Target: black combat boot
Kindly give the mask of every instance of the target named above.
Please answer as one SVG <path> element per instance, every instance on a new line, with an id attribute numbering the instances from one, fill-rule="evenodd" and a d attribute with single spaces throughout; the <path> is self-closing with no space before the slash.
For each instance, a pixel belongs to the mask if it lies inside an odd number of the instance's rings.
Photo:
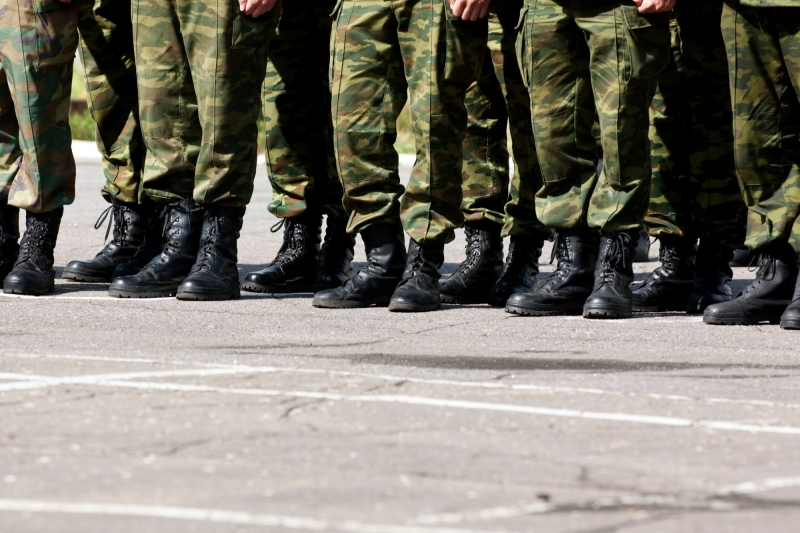
<path id="1" fill-rule="evenodd" d="M 429 243 L 421 244 L 411 239 L 408 251 L 405 269 L 401 280 L 390 300 L 389 311 L 398 312 L 422 312 L 433 311 L 439 308 L 441 304 L 439 281 L 440 277 L 439 271 L 444 261 L 444 244 L 437 244 Z"/>
<path id="2" fill-rule="evenodd" d="M 86 261 L 73 260 L 65 267 L 61 278 L 81 282 L 104 283 L 112 281 L 114 270 L 118 265 L 126 263 L 132 259 L 138 248 L 143 242 L 150 209 L 144 206 L 114 203 L 102 213 L 95 225 L 95 229 L 99 229 L 110 215 L 109 225 L 113 223 L 113 239 L 93 259 Z M 109 231 L 105 233 L 107 239 Z"/>
<path id="3" fill-rule="evenodd" d="M 52 292 L 54 288 L 55 271 L 54 264 L 54 250 L 63 213 L 63 206 L 53 211 L 39 214 L 30 212 L 26 212 L 26 229 L 19 246 L 19 254 L 12 270 L 5 278 L 3 287 L 4 293 L 40 296 Z"/>
<path id="4" fill-rule="evenodd" d="M 245 291 L 263 293 L 295 293 L 312 292 L 315 283 L 320 249 L 321 216 L 306 214 L 299 217 L 284 219 L 272 228 L 274 232 L 284 227 L 284 236 L 282 245 L 273 261 L 264 269 L 247 274 L 241 288 Z"/>
<path id="5" fill-rule="evenodd" d="M 633 290 L 632 303 L 633 311 L 644 312 L 686 311 L 688 300 L 694 289 L 696 251 L 693 239 L 668 235 L 659 236 L 660 243 L 659 260 L 662 265 L 651 273 L 643 284 Z"/>
<path id="6" fill-rule="evenodd" d="M 501 234 L 502 227 L 492 223 L 490 229 L 479 229 L 473 226 L 465 225 L 466 245 L 466 258 L 457 268 L 454 272 L 443 278 L 440 283 L 441 301 L 452 304 L 478 304 L 487 303 L 492 289 L 503 273 L 503 244 Z"/>
<path id="7" fill-rule="evenodd" d="M 187 276 L 196 260 L 203 219 L 203 209 L 192 200 L 180 200 L 166 205 L 164 209 L 164 227 L 165 243 L 160 254 L 150 261 L 139 273 L 129 276 L 118 277 L 110 284 L 109 295 L 117 297 L 142 298 L 175 296 L 178 287 Z"/>
<path id="8" fill-rule="evenodd" d="M 347 218 L 329 216 L 327 218 L 325 237 L 319 255 L 319 262 L 316 275 L 316 281 L 313 289 L 315 293 L 334 288 L 341 287 L 352 277 L 352 263 L 354 255 L 355 235 L 346 233 L 347 223 Z"/>
<path id="9" fill-rule="evenodd" d="M 594 290 L 585 303 L 583 315 L 586 318 L 603 319 L 630 318 L 632 314 L 632 293 L 630 285 L 634 278 L 633 271 L 633 258 L 636 252 L 636 247 L 638 232 L 634 231 L 628 232 L 603 233 L 595 274 Z"/>
<path id="10" fill-rule="evenodd" d="M 687 302 L 686 311 L 690 314 L 702 314 L 709 305 L 731 301 L 733 296 L 729 283 L 732 279 L 733 273 L 729 263 L 735 251 L 706 238 L 701 238 L 697 256 L 695 277 L 692 292 Z"/>
<path id="11" fill-rule="evenodd" d="M 759 267 L 754 281 L 739 295 L 731 301 L 712 305 L 705 310 L 703 318 L 705 323 L 715 325 L 753 325 L 763 322 L 779 324 L 782 315 L 792 301 L 798 272 L 797 255 L 787 243 L 774 243 L 756 251 L 759 255 Z"/>
<path id="12" fill-rule="evenodd" d="M 164 220 L 165 206 L 161 205 L 153 208 L 148 217 L 143 241 L 137 249 L 133 256 L 128 262 L 119 264 L 115 268 L 112 274 L 112 280 L 124 276 L 131 276 L 137 274 L 151 261 L 156 257 L 160 255 L 166 242 L 166 230 Z"/>
<path id="13" fill-rule="evenodd" d="M 537 276 L 539 272 L 538 262 L 542 252 L 543 244 L 543 239 L 524 235 L 515 235 L 510 237 L 510 243 L 505 265 L 500 277 L 490 292 L 488 303 L 496 307 L 504 307 L 512 294 L 528 293 L 537 290 L 540 286 Z"/>
<path id="14" fill-rule="evenodd" d="M 800 329 L 800 276 L 798 276 L 792 301 L 790 305 L 786 309 L 781 317 L 780 325 L 781 329 L 796 330 Z"/>
<path id="15" fill-rule="evenodd" d="M 752 263 L 756 257 L 753 250 L 747 249 L 738 249 L 734 251 L 731 261 L 730 259 L 730 266 L 735 267 L 749 267 Z"/>
<path id="16" fill-rule="evenodd" d="M 13 206 L 9 206 L 5 200 L 0 203 L 0 286 L 5 278 L 10 272 L 18 258 L 19 250 L 19 208 Z"/>
<path id="17" fill-rule="evenodd" d="M 223 207 L 211 205 L 204 207 L 204 219 L 197 258 L 188 276 L 178 287 L 177 298 L 181 300 L 227 300 L 240 298 L 240 285 L 237 265 L 238 257 L 237 243 L 242 226 L 245 207 Z"/>
<path id="18" fill-rule="evenodd" d="M 583 311 L 584 304 L 591 293 L 594 282 L 594 275 L 598 251 L 598 232 L 587 228 L 573 228 L 561 230 L 553 236 L 554 244 L 553 255 L 558 258 L 557 268 L 536 291 L 511 295 L 506 304 L 506 312 L 523 315 L 538 316 L 580 315 Z"/>
<path id="19" fill-rule="evenodd" d="M 321 308 L 365 308 L 373 305 L 384 306 L 388 305 L 391 297 L 402 277 L 405 264 L 406 251 L 402 229 L 398 226 L 387 224 L 377 224 L 367 228 L 361 232 L 367 258 L 367 265 L 360 269 L 353 277 L 340 287 L 319 292 L 315 294 L 312 305 Z"/>

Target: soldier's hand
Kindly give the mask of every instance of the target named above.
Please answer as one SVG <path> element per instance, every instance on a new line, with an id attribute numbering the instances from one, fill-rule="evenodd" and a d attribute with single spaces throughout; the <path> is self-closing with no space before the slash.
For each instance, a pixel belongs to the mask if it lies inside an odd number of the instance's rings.
<path id="1" fill-rule="evenodd" d="M 238 0 L 241 12 L 249 16 L 256 18 L 272 10 L 278 0 Z"/>
<path id="2" fill-rule="evenodd" d="M 670 11 L 675 7 L 676 0 L 633 0 L 638 7 L 638 11 L 641 13 L 654 13 Z"/>
<path id="3" fill-rule="evenodd" d="M 477 20 L 483 18 L 488 14 L 489 0 L 448 0 L 454 14 L 464 20 L 476 21 Z"/>

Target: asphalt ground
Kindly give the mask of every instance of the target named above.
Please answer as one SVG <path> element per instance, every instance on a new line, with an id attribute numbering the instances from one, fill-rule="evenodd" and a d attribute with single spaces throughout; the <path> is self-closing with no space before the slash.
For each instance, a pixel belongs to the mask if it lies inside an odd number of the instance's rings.
<path id="1" fill-rule="evenodd" d="M 431 314 L 394 314 L 382 309 L 326 310 L 311 308 L 309 295 L 248 295 L 232 302 L 180 302 L 173 299 L 123 300 L 106 297 L 106 286 L 58 281 L 54 295 L 40 298 L 0 297 L 0 532 L 234 532 L 307 531 L 373 533 L 521 532 L 794 532 L 800 519 L 800 334 L 773 327 L 712 327 L 681 313 L 636 316 L 630 320 L 590 321 L 578 317 L 524 318 L 484 306 L 446 306 Z M 104 232 L 91 229 L 105 205 L 98 194 L 103 179 L 98 162 L 80 162 L 76 203 L 67 208 L 55 258 L 59 270 L 71 259 L 92 257 L 102 246 Z M 268 264 L 281 244 L 281 235 L 269 231 L 275 220 L 266 210 L 270 188 L 262 165 L 240 242 L 241 274 Z M 464 256 L 462 234 L 446 251 L 450 271 Z M 746 269 L 736 269 L 736 290 L 754 275 Z M 654 247 L 650 263 L 636 265 L 639 279 L 656 265 Z M 552 270 L 545 250 L 541 275 Z M 357 261 L 365 261 L 360 240 Z"/>

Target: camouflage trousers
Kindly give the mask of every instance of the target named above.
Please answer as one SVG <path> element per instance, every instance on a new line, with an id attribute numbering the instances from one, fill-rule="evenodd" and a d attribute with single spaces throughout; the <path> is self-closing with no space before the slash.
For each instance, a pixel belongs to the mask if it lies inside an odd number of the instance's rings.
<path id="1" fill-rule="evenodd" d="M 280 3 L 270 12 L 256 19 L 242 14 L 236 0 L 226 0 L 211 6 L 191 0 L 133 0 L 132 6 L 140 122 L 147 150 L 143 178 L 145 194 L 160 203 L 193 198 L 197 203 L 236 207 L 247 205 L 252 195 L 257 153 L 257 119 L 260 112 L 261 89 L 265 76 L 268 39 L 277 24 L 280 12 Z"/>
<path id="2" fill-rule="evenodd" d="M 49 212 L 74 201 L 75 165 L 71 149 L 71 133 L 68 122 L 74 57 L 78 42 L 77 23 L 77 3 L 64 4 L 56 0 L 0 0 L 0 200 L 34 213 Z"/>
<path id="3" fill-rule="evenodd" d="M 526 0 L 517 43 L 523 75 L 530 94 L 535 146 L 545 185 L 537 193 L 537 215 L 545 226 L 560 229 L 587 225 L 608 232 L 641 228 L 649 197 L 651 173 L 648 112 L 658 76 L 668 64 L 670 55 L 669 14 L 641 15 L 632 0 L 569 1 L 565 0 Z M 597 174 L 597 142 L 592 132 L 597 110 L 604 160 L 601 174 Z"/>
<path id="4" fill-rule="evenodd" d="M 467 121 L 464 99 L 468 87 L 477 78 L 487 43 L 487 20 L 472 22 L 459 20 L 452 12 L 447 0 L 340 0 L 332 36 L 332 110 L 335 132 L 334 139 L 338 170 L 344 189 L 344 207 L 350 217 L 348 231 L 356 233 L 373 224 L 402 222 L 405 232 L 418 242 L 445 243 L 454 239 L 454 229 L 463 225 L 464 216 L 461 210 L 462 147 Z M 396 120 L 408 97 L 411 126 L 415 136 L 416 158 L 407 189 L 401 185 L 398 172 L 398 156 L 393 146 L 396 139 Z"/>
<path id="5" fill-rule="evenodd" d="M 270 40 L 266 76 L 263 95 L 264 118 L 266 126 L 266 156 L 273 195 L 268 210 L 279 218 L 297 217 L 309 210 L 339 217 L 345 217 L 342 201 L 343 189 L 337 173 L 333 145 L 331 114 L 331 95 L 328 80 L 328 68 L 330 53 L 331 14 L 336 0 L 306 0 L 285 3 L 277 30 Z"/>
<path id="6" fill-rule="evenodd" d="M 486 222 L 503 226 L 503 235 L 534 234 L 546 232 L 536 217 L 534 200 L 535 194 L 543 185 L 535 151 L 530 113 L 530 101 L 517 60 L 515 46 L 519 18 L 523 0 L 492 1 L 489 8 L 488 31 L 488 52 L 484 57 L 480 76 L 467 91 L 465 101 L 468 117 L 466 136 L 463 144 L 464 156 L 462 209 L 467 223 Z M 509 189 L 509 160 L 507 131 L 510 132 L 514 167 Z"/>
<path id="7" fill-rule="evenodd" d="M 145 150 L 138 114 L 138 99 L 135 70 L 130 0 L 72 0 L 78 3 L 78 28 L 81 39 L 81 59 L 85 69 L 87 98 L 90 112 L 96 124 L 96 141 L 98 149 L 103 157 L 103 169 L 106 181 L 102 194 L 108 199 L 125 203 L 137 203 L 143 193 L 141 186 L 141 176 L 144 164 Z"/>
<path id="8" fill-rule="evenodd" d="M 796 251 L 800 251 L 800 108 L 800 8 L 752 8 L 730 3 L 724 9 L 722 24 L 729 64 L 734 118 L 734 146 L 737 175 L 748 212 L 746 246 L 757 249 L 775 242 L 789 242 Z"/>
<path id="9" fill-rule="evenodd" d="M 710 239 L 731 248 L 741 247 L 744 240 L 744 205 L 736 176 L 733 152 L 733 122 L 725 45 L 720 28 L 723 0 L 700 2 L 685 0 L 678 2 L 675 12 L 676 18 L 672 26 L 673 59 L 666 71 L 659 76 L 659 85 L 650 110 L 653 174 L 650 201 L 645 223 L 650 235 L 657 237 L 668 235 L 693 239 Z"/>

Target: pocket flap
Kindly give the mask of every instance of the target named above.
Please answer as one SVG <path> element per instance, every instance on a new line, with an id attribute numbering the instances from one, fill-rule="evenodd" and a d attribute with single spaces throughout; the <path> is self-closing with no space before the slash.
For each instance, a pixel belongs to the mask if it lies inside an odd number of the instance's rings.
<path id="1" fill-rule="evenodd" d="M 622 6 L 622 8 L 627 25 L 632 30 L 662 25 L 667 25 L 673 16 L 672 11 L 648 14 L 641 14 L 636 6 Z"/>

